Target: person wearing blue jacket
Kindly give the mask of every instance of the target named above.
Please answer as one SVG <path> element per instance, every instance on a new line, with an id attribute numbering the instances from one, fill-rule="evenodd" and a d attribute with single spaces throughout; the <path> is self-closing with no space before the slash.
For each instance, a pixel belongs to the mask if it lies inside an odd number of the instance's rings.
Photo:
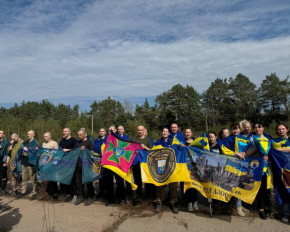
<path id="1" fill-rule="evenodd" d="M 125 134 L 124 135 L 125 130 L 123 126 L 121 125 L 120 125 L 117 127 L 117 131 L 116 135 L 120 138 L 125 140 L 129 140 L 129 136 Z"/>
<path id="2" fill-rule="evenodd" d="M 185 137 L 179 130 L 179 128 L 177 124 L 175 123 L 171 124 L 171 125 L 169 138 L 172 142 L 174 137 L 176 134 L 177 139 L 182 143 L 185 144 L 186 140 L 185 142 Z"/>

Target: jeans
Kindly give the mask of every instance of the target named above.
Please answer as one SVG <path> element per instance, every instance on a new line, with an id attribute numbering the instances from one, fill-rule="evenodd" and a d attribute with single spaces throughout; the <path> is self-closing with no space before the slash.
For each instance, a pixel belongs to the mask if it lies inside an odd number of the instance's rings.
<path id="1" fill-rule="evenodd" d="M 242 206 L 242 201 L 240 199 L 236 198 L 236 207 L 238 208 Z"/>

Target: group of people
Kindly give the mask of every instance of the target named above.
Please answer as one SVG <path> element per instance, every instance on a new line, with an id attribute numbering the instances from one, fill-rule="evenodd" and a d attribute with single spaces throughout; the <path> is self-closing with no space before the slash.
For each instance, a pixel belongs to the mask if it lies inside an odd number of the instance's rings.
<path id="1" fill-rule="evenodd" d="M 278 137 L 273 139 L 270 135 L 264 132 L 264 126 L 260 123 L 253 124 L 254 128 L 253 133 L 251 125 L 246 119 L 240 122 L 231 124 L 230 129 L 222 128 L 218 134 L 213 131 L 208 131 L 207 136 L 211 151 L 222 154 L 235 156 L 241 159 L 245 159 L 245 157 L 262 157 L 267 163 L 268 159 L 267 154 L 261 154 L 257 148 L 253 140 L 253 136 L 258 136 L 263 140 L 268 142 L 272 141 L 272 146 L 276 149 L 290 153 L 290 144 L 287 136 L 289 129 L 287 125 L 283 124 L 277 124 L 276 129 Z M 110 170 L 106 170 L 108 175 L 99 180 L 99 189 L 97 192 L 93 183 L 86 184 L 82 184 L 82 161 L 79 157 L 76 167 L 73 178 L 70 185 L 60 184 L 60 187 L 65 194 L 65 201 L 77 205 L 83 202 L 85 206 L 92 204 L 95 199 L 106 198 L 107 200 L 106 206 L 114 204 L 117 199 L 126 204 L 128 198 L 131 198 L 134 204 L 138 204 L 143 196 L 143 190 L 140 165 L 139 163 L 133 165 L 132 168 L 134 179 L 137 189 L 133 191 L 130 184 Z M 12 171 L 15 167 L 14 160 L 19 149 L 23 149 L 23 156 L 21 161 L 22 167 L 22 180 L 18 179 L 13 176 L 11 178 L 12 195 L 18 199 L 26 195 L 28 179 L 33 183 L 33 190 L 30 200 L 34 200 L 37 196 L 38 188 L 36 173 L 36 168 L 28 162 L 28 157 L 25 152 L 28 146 L 40 147 L 35 138 L 35 133 L 31 129 L 27 134 L 28 140 L 22 141 L 16 133 L 12 133 L 10 142 L 5 139 L 4 131 L 0 131 L 0 173 L 1 195 L 7 194 L 6 186 L 7 184 L 7 167 L 9 166 Z M 137 129 L 137 137 L 130 137 L 125 134 L 124 126 L 110 126 L 108 133 L 113 132 L 119 137 L 123 139 L 141 144 L 142 149 L 147 150 L 151 150 L 153 146 L 171 147 L 175 136 L 175 138 L 180 142 L 179 146 L 190 146 L 194 140 L 193 136 L 193 132 L 191 128 L 185 128 L 184 135 L 179 129 L 178 124 L 174 123 L 170 127 L 162 129 L 162 137 L 155 142 L 149 137 L 146 128 L 140 124 Z M 80 128 L 78 132 L 78 139 L 72 137 L 70 128 L 63 128 L 62 139 L 59 144 L 51 139 L 51 132 L 44 133 L 44 141 L 42 148 L 56 149 L 60 149 L 65 152 L 81 147 L 82 151 L 86 148 L 90 150 L 94 155 L 102 156 L 102 145 L 106 143 L 107 139 L 106 129 L 102 128 L 99 131 L 99 137 L 95 140 L 86 132 L 85 128 Z M 271 191 L 267 187 L 267 177 L 265 172 L 261 182 L 261 186 L 256 197 L 260 219 L 267 219 L 271 213 L 270 208 L 270 203 Z M 154 199 L 156 214 L 161 211 L 164 198 L 164 186 L 156 186 L 152 184 L 145 184 L 145 198 L 150 199 Z M 184 183 L 180 182 L 180 188 L 184 201 L 187 203 L 188 211 L 198 210 L 198 191 L 192 188 L 187 190 L 184 194 Z M 178 199 L 178 183 L 169 183 L 169 195 L 170 205 L 173 213 L 179 213 L 176 206 Z M 54 182 L 48 182 L 47 189 L 52 191 L 53 199 L 58 200 L 58 184 Z M 290 204 L 284 204 L 285 216 L 281 219 L 285 222 L 289 222 Z M 236 205 L 239 216 L 245 216 L 242 207 L 242 201 L 236 198 Z M 235 148 L 235 140 L 241 141 L 244 146 L 240 146 L 238 153 Z M 114 187 L 114 178 L 116 182 L 116 191 Z"/>

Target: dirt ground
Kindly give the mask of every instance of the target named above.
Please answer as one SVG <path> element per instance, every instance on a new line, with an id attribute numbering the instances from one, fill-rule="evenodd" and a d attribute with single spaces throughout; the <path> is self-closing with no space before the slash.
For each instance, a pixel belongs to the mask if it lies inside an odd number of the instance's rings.
<path id="1" fill-rule="evenodd" d="M 259 232 L 276 231 L 281 232 L 286 231 L 290 231 L 290 224 L 285 224 L 278 220 L 274 219 L 262 220 L 252 213 L 248 212 L 245 218 L 234 216 L 219 215 L 210 218 L 208 213 L 209 209 L 203 198 L 199 204 L 200 212 L 186 212 L 186 208 L 181 205 L 179 214 L 175 215 L 165 206 L 160 214 L 156 215 L 152 206 L 145 202 L 137 206 L 133 206 L 130 204 L 119 206 L 118 205 L 106 207 L 104 203 L 96 202 L 89 206 L 80 205 L 76 206 L 69 203 L 60 202 L 56 203 L 49 201 L 38 201 L 36 200 L 32 202 L 27 198 L 16 200 L 13 197 L 0 197 L 0 203 L 1 207 L 0 214 L 0 231 L 19 231 L 23 232 L 42 231 L 54 231 L 58 232 L 63 231 L 75 232 L 80 231 L 100 231 L 111 232 L 116 231 L 125 232 L 130 231 L 134 232 L 161 231 L 221 231 L 228 232 L 245 231 L 249 232 L 252 231 Z"/>

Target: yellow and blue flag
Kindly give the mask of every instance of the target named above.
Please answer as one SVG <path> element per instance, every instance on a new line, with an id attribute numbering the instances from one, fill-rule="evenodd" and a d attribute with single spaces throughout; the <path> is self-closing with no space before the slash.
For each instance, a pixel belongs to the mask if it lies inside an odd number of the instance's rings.
<path id="1" fill-rule="evenodd" d="M 205 133 L 202 134 L 202 135 L 191 142 L 189 146 L 194 147 L 195 147 L 209 151 L 210 149 L 209 143 Z"/>
<path id="2" fill-rule="evenodd" d="M 252 158 L 248 157 L 244 160 L 208 151 L 193 147 L 186 147 L 188 150 L 188 157 L 190 157 L 187 163 L 190 172 L 191 182 L 184 183 L 184 189 L 185 191 L 190 188 L 195 188 L 205 197 L 220 200 L 226 202 L 230 200 L 232 196 L 236 197 L 250 204 L 254 201 L 257 194 L 260 188 L 264 164 L 264 160 L 261 158 Z"/>
<path id="3" fill-rule="evenodd" d="M 285 152 L 279 151 L 275 149 L 271 149 L 269 152 L 269 159 L 271 162 L 271 166 L 273 177 L 273 182 L 275 195 L 277 203 L 290 203 L 290 154 Z"/>
<path id="4" fill-rule="evenodd" d="M 140 163 L 141 167 L 142 183 L 150 183 L 159 186 L 165 185 L 169 183 L 178 182 L 189 182 L 191 181 L 189 172 L 187 166 L 186 160 L 186 156 L 187 152 L 186 147 L 182 147 L 174 145 L 170 148 L 165 148 L 153 150 L 138 150 L 138 156 Z"/>
<path id="5" fill-rule="evenodd" d="M 243 165 L 237 163 L 230 159 L 227 159 L 226 165 L 225 167 L 225 171 L 231 172 L 232 173 L 238 176 L 246 176 L 248 171 L 248 170 L 245 166 L 241 166 Z"/>
<path id="6" fill-rule="evenodd" d="M 232 135 L 228 136 L 223 143 L 222 147 L 221 148 L 223 154 L 228 155 L 234 155 L 234 153 L 243 152 L 245 152 L 251 145 L 251 141 L 247 139 L 243 136 L 240 134 L 236 137 Z"/>
<path id="7" fill-rule="evenodd" d="M 272 142 L 272 148 L 276 149 L 285 148 L 289 148 L 290 146 L 290 142 L 288 138 L 286 137 L 282 137 L 284 138 L 276 137 L 278 138 L 274 138 Z"/>

